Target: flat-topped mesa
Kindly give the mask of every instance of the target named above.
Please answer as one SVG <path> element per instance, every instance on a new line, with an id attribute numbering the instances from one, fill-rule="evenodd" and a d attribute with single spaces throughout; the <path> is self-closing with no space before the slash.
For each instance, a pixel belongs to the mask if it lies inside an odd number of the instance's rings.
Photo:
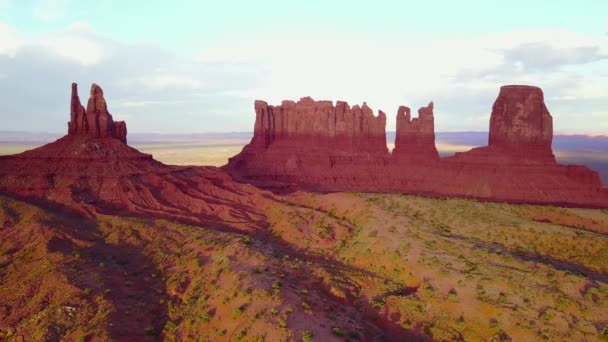
<path id="1" fill-rule="evenodd" d="M 545 104 L 543 92 L 539 87 L 520 85 L 501 86 L 498 97 L 494 103 L 490 120 L 489 139 L 489 144 L 491 148 L 503 150 L 509 153 L 531 155 L 547 158 L 554 159 L 551 147 L 553 134 L 553 128 L 552 117 Z"/>
<path id="2" fill-rule="evenodd" d="M 86 135 L 101 138 L 108 137 L 112 137 L 126 143 L 127 130 L 125 121 L 114 122 L 112 116 L 108 111 L 102 88 L 96 84 L 92 84 L 89 98 L 86 110 L 81 104 L 76 83 L 72 83 L 72 89 L 70 111 L 70 121 L 68 124 L 68 135 Z"/>
<path id="3" fill-rule="evenodd" d="M 410 112 L 410 108 L 404 106 L 400 106 L 397 113 L 395 147 L 392 154 L 395 160 L 399 162 L 414 162 L 439 161 L 439 156 L 435 144 L 434 120 L 433 109 L 433 102 L 431 102 L 425 107 L 421 107 L 418 111 L 418 118 L 411 118 Z"/>
<path id="4" fill-rule="evenodd" d="M 264 101 L 255 101 L 256 121 L 254 139 L 222 168 L 237 179 L 282 192 L 295 190 L 387 192 L 479 198 L 484 200 L 600 207 L 608 207 L 608 189 L 603 188 L 597 173 L 583 166 L 557 164 L 551 150 L 552 130 L 552 119 L 543 101 L 542 91 L 538 87 L 518 86 L 506 86 L 501 89 L 492 111 L 489 146 L 480 147 L 445 158 L 439 158 L 435 144 L 433 102 L 419 109 L 417 118 L 412 118 L 409 107 L 400 106 L 397 115 L 397 131 L 393 153 L 387 153 L 385 133 L 386 116 L 381 111 L 377 117 L 366 104 L 350 107 L 346 102 L 315 101 L 308 97 L 296 102 L 284 100 L 280 106 L 270 106 Z"/>
<path id="5" fill-rule="evenodd" d="M 252 145 L 258 147 L 268 147 L 274 143 L 284 141 L 296 144 L 305 142 L 304 148 L 325 147 L 329 149 L 365 152 L 388 153 L 385 134 L 386 116 L 381 110 L 376 117 L 366 103 L 361 106 L 356 105 L 351 108 L 346 102 L 338 101 L 334 107 L 332 101 L 316 101 L 309 97 L 304 97 L 297 102 L 286 100 L 279 106 L 269 106 L 265 101 L 255 101 L 256 120 Z"/>

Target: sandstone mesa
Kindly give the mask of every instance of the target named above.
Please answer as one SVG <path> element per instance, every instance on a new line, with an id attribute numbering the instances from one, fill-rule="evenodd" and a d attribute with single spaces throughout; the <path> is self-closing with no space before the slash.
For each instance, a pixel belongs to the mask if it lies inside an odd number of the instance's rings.
<path id="1" fill-rule="evenodd" d="M 542 89 L 532 86 L 510 85 L 502 87 L 492 109 L 488 146 L 477 148 L 445 158 L 439 158 L 435 144 L 433 101 L 418 111 L 418 117 L 412 118 L 410 109 L 404 106 L 398 107 L 395 149 L 391 154 L 387 151 L 385 133 L 386 116 L 381 110 L 376 117 L 367 105 L 350 107 L 347 103 L 338 101 L 334 107 L 331 101 L 315 101 L 307 97 L 297 102 L 285 101 L 279 106 L 270 106 L 262 101 L 256 101 L 256 119 L 254 136 L 238 155 L 230 159 L 224 169 L 238 179 L 280 191 L 303 189 L 315 191 L 347 191 L 386 192 L 474 198 L 482 200 L 592 207 L 608 207 L 608 190 L 603 188 L 597 173 L 584 166 L 557 164 L 551 148 L 553 133 L 552 118 L 545 104 Z"/>
<path id="2" fill-rule="evenodd" d="M 267 202 L 261 190 L 250 185 L 234 182 L 229 175 L 215 167 L 190 167 L 166 165 L 153 159 L 151 155 L 142 153 L 126 144 L 126 123 L 114 122 L 108 110 L 101 87 L 93 83 L 86 111 L 80 103 L 76 84 L 72 84 L 71 114 L 67 135 L 49 144 L 16 155 L 0 156 L 0 193 L 7 193 L 17 197 L 36 200 L 67 208 L 86 216 L 102 213 L 108 213 L 163 217 L 223 229 L 249 231 L 262 228 L 264 219 L 261 211 L 250 203 L 256 203 L 260 206 Z"/>
<path id="3" fill-rule="evenodd" d="M 50 144 L 15 155 L 0 157 L 0 191 L 26 198 L 44 200 L 82 212 L 126 212 L 167 217 L 246 230 L 264 227 L 264 219 L 258 207 L 271 203 L 269 194 L 260 187 L 283 193 L 298 190 L 383 192 L 472 198 L 484 200 L 589 207 L 608 207 L 608 190 L 603 188 L 597 173 L 584 166 L 557 164 L 552 151 L 552 118 L 544 103 L 542 90 L 538 87 L 514 85 L 502 87 L 492 109 L 488 145 L 440 159 L 435 144 L 433 101 L 419 109 L 417 117 L 412 117 L 411 110 L 404 106 L 398 107 L 395 150 L 388 152 L 385 130 L 387 115 L 380 110 L 376 116 L 367 103 L 351 106 L 347 102 L 316 101 L 308 97 L 274 106 L 262 101 L 255 101 L 256 121 L 252 140 L 222 168 L 165 165 L 127 145 L 127 130 L 125 122 L 115 122 L 110 114 L 101 87 L 93 83 L 86 109 L 81 105 L 76 84 L 72 84 L 68 135 Z"/>

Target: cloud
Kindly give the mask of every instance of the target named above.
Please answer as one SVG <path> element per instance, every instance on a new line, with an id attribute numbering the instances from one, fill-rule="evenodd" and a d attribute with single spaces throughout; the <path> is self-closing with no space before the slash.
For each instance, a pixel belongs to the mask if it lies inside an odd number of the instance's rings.
<path id="1" fill-rule="evenodd" d="M 12 28 L 5 23 L 0 20 L 0 55 L 14 56 L 15 52 L 21 47 L 23 43 L 21 39 Z"/>
<path id="2" fill-rule="evenodd" d="M 342 35 L 271 37 L 239 41 L 233 39 L 200 47 L 194 55 L 150 45 L 130 44 L 109 39 L 98 33 L 86 21 L 78 21 L 63 30 L 25 39 L 0 21 L 0 113 L 3 125 L 15 130 L 45 127 L 56 132 L 64 132 L 69 104 L 69 83 L 79 81 L 81 96 L 85 102 L 88 83 L 96 82 L 104 88 L 111 113 L 129 118 L 129 131 L 199 132 L 204 131 L 251 131 L 254 118 L 252 107 L 254 99 L 262 99 L 272 103 L 308 96 L 318 99 L 345 100 L 353 104 L 367 101 L 372 108 L 388 113 L 387 130 L 394 130 L 394 116 L 399 105 L 405 104 L 415 109 L 435 100 L 436 127 L 438 131 L 487 130 L 491 107 L 501 85 L 513 83 L 538 85 L 543 88 L 548 106 L 554 117 L 556 130 L 601 130 L 603 126 L 594 124 L 593 109 L 608 108 L 608 79 L 600 75 L 608 66 L 605 57 L 608 37 L 576 34 L 558 30 L 532 30 L 508 32 L 461 39 L 420 42 L 372 39 Z"/>
<path id="3" fill-rule="evenodd" d="M 547 43 L 527 43 L 516 48 L 505 51 L 506 63 L 521 63 L 527 69 L 545 69 L 574 64 L 584 64 L 593 62 L 608 58 L 608 54 L 602 53 L 599 46 L 586 46 L 570 48 L 555 48 Z"/>
<path id="4" fill-rule="evenodd" d="M 597 77 L 585 75 L 584 71 L 570 69 L 600 62 L 606 58 L 607 38 L 578 34 L 562 30 L 548 29 L 533 29 L 508 32 L 454 40 L 442 40 L 416 43 L 361 39 L 327 35 L 322 37 L 296 36 L 240 42 L 228 41 L 200 50 L 197 60 L 205 62 L 258 63 L 267 70 L 260 88 L 248 89 L 241 96 L 264 99 L 276 104 L 285 98 L 295 99 L 309 95 L 316 99 L 347 100 L 352 104 L 367 101 L 372 107 L 381 109 L 393 114 L 401 103 L 417 108 L 434 98 L 438 114 L 436 121 L 438 128 L 443 130 L 468 129 L 486 129 L 491 106 L 500 86 L 506 84 L 531 84 L 541 86 L 550 97 L 573 96 L 580 100 L 590 97 L 591 91 L 589 84 L 593 84 L 593 94 L 607 93 L 608 85 Z M 387 125 L 391 130 L 394 126 L 394 120 L 389 119 Z"/>
<path id="5" fill-rule="evenodd" d="M 109 39 L 94 32 L 86 22 L 79 22 L 63 30 L 21 40 L 8 25 L 0 22 L 0 37 L 9 39 L 0 39 L 0 116 L 2 120 L 2 129 L 25 130 L 39 130 L 46 129 L 53 132 L 64 132 L 69 110 L 69 89 L 71 82 L 78 82 L 82 102 L 86 102 L 89 85 L 94 82 L 102 86 L 106 95 L 110 112 L 121 117 L 129 116 L 129 128 L 130 132 L 165 130 L 171 132 L 192 131 L 249 130 L 253 123 L 253 117 L 249 116 L 250 102 L 230 92 L 237 92 L 256 86 L 260 76 L 257 71 L 248 67 L 228 69 L 216 64 L 197 62 L 166 49 L 149 45 L 127 44 Z"/>

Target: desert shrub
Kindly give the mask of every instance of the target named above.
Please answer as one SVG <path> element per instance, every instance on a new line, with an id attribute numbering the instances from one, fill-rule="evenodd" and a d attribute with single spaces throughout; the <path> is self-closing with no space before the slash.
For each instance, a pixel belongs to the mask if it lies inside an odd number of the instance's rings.
<path id="1" fill-rule="evenodd" d="M 331 331 L 334 335 L 339 336 L 344 336 L 344 332 L 343 332 L 342 328 L 335 326 L 331 328 Z"/>
<path id="2" fill-rule="evenodd" d="M 236 335 L 236 339 L 239 340 L 243 339 L 247 334 L 247 330 L 245 329 L 243 330 L 242 330 Z"/>
<path id="3" fill-rule="evenodd" d="M 456 291 L 453 289 L 448 293 L 447 300 L 451 302 L 456 302 L 458 301 L 458 297 Z"/>
<path id="4" fill-rule="evenodd" d="M 302 342 L 311 342 L 315 341 L 313 339 L 314 334 L 312 330 L 304 330 L 302 333 Z"/>
<path id="5" fill-rule="evenodd" d="M 504 292 L 500 292 L 499 295 L 498 299 L 498 303 L 502 304 L 506 304 L 508 303 L 506 294 Z"/>
<path id="6" fill-rule="evenodd" d="M 206 313 L 201 316 L 201 320 L 205 323 L 209 323 L 213 317 L 210 313 Z"/>
<path id="7" fill-rule="evenodd" d="M 158 333 L 156 329 L 153 325 L 148 325 L 145 329 L 146 335 L 151 336 L 157 336 L 158 334 Z"/>
<path id="8" fill-rule="evenodd" d="M 381 298 L 382 299 L 376 299 L 372 301 L 372 307 L 377 308 L 383 308 L 385 305 L 386 304 L 385 299 Z"/>

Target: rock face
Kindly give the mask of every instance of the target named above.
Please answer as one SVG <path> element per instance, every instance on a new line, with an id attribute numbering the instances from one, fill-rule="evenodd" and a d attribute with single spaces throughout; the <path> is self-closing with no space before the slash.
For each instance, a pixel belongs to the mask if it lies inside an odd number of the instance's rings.
<path id="1" fill-rule="evenodd" d="M 594 207 L 608 207 L 608 190 L 603 188 L 597 173 L 584 166 L 557 164 L 551 149 L 552 135 L 552 118 L 544 103 L 542 90 L 537 87 L 513 85 L 501 88 L 491 113 L 489 145 L 440 159 L 435 144 L 433 103 L 419 109 L 418 118 L 412 118 L 409 107 L 400 106 L 397 115 L 397 131 L 394 151 L 390 155 L 386 149 L 384 130 L 386 116 L 382 112 L 375 118 L 367 105 L 350 107 L 341 101 L 334 106 L 328 101 L 314 101 L 308 97 L 296 102 L 286 101 L 280 106 L 269 106 L 264 102 L 256 100 L 256 123 L 254 137 L 241 153 L 230 159 L 224 169 L 240 180 L 280 191 L 296 190 L 390 192 L 475 198 L 484 200 Z"/>
<path id="2" fill-rule="evenodd" d="M 543 91 L 539 87 L 516 85 L 502 86 L 498 97 L 494 103 L 490 120 L 489 135 L 489 146 L 477 148 L 465 153 L 459 153 L 455 156 L 471 163 L 486 163 L 491 159 L 493 163 L 502 164 L 516 164 L 520 165 L 537 164 L 553 165 L 557 164 L 551 148 L 553 133 L 552 118 L 544 103 Z"/>
<path id="3" fill-rule="evenodd" d="M 309 97 L 303 97 L 298 102 L 288 101 L 283 101 L 281 106 L 270 106 L 264 101 L 255 101 L 256 120 L 252 144 L 268 147 L 277 141 L 294 139 L 305 141 L 316 146 L 323 146 L 327 143 L 339 143 L 334 148 L 346 151 L 388 152 L 385 133 L 386 115 L 381 111 L 376 118 L 365 102 L 361 107 L 356 105 L 351 108 L 348 103 L 340 101 L 334 107 L 331 101 L 315 101 Z"/>
<path id="4" fill-rule="evenodd" d="M 127 130 L 125 121 L 118 122 L 114 122 L 112 116 L 108 111 L 102 88 L 95 84 L 92 85 L 86 111 L 81 104 L 78 94 L 77 83 L 72 83 L 72 90 L 70 112 L 70 121 L 68 124 L 68 135 L 87 135 L 100 138 L 107 137 L 112 137 L 126 143 Z"/>
<path id="5" fill-rule="evenodd" d="M 323 179 L 328 175 L 328 170 L 339 170 L 354 182 L 370 182 L 376 175 L 380 176 L 381 167 L 389 162 L 390 155 L 387 148 L 385 131 L 386 115 L 381 111 L 376 117 L 367 104 L 351 106 L 347 102 L 338 101 L 334 107 L 332 101 L 315 101 L 309 97 L 304 97 L 297 102 L 284 100 L 280 106 L 269 106 L 265 101 L 255 101 L 256 118 L 253 138 L 240 154 L 230 159 L 229 167 L 236 174 L 246 174 L 250 177 L 270 178 L 275 177 L 298 183 L 305 180 L 312 182 Z"/>
<path id="6" fill-rule="evenodd" d="M 394 158 L 399 162 L 405 161 L 408 162 L 420 162 L 439 161 L 439 156 L 435 144 L 434 120 L 433 109 L 434 105 L 431 101 L 427 107 L 421 107 L 418 112 L 418 118 L 411 118 L 410 112 L 410 108 L 404 106 L 400 106 L 397 114 L 395 147 L 392 153 Z"/>
<path id="7" fill-rule="evenodd" d="M 494 103 L 490 121 L 489 146 L 517 153 L 524 148 L 527 152 L 543 154 L 552 154 L 551 149 L 553 130 L 552 118 L 544 102 L 544 96 L 541 88 L 530 86 L 510 85 L 501 87 L 498 97 Z"/>
<path id="8" fill-rule="evenodd" d="M 151 155 L 142 153 L 126 144 L 126 123 L 114 122 L 108 111 L 101 87 L 92 85 L 91 96 L 85 111 L 78 97 L 76 85 L 72 84 L 71 117 L 68 134 L 54 142 L 16 155 L 0 156 L 0 192 L 28 199 L 34 199 L 61 206 L 86 215 L 106 212 L 133 215 L 164 217 L 223 229 L 252 230 L 264 227 L 265 218 L 259 208 L 269 202 L 268 194 L 252 186 L 234 182 L 229 175 L 215 167 L 186 167 L 165 165 L 153 159 Z"/>

